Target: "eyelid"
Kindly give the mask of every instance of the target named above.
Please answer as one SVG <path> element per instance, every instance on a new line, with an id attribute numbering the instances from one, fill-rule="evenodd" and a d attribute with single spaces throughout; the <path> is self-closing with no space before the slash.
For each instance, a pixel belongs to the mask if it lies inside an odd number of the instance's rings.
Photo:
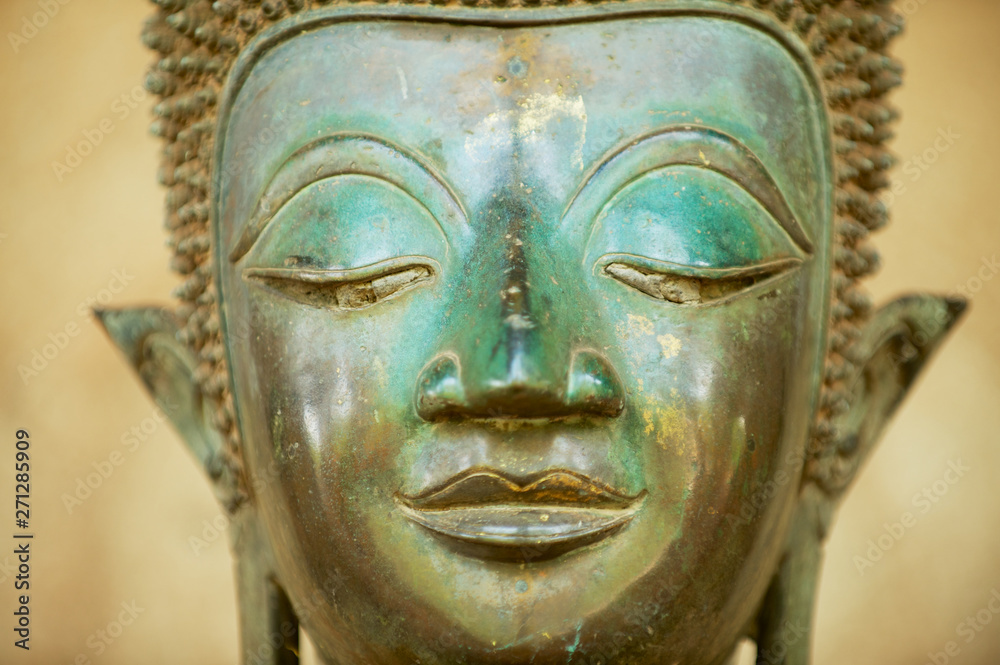
<path id="1" fill-rule="evenodd" d="M 803 264 L 803 260 L 793 257 L 739 268 L 709 269 L 684 266 L 631 255 L 604 255 L 594 266 L 605 276 L 611 278 L 650 297 L 682 306 L 703 306 L 727 301 L 761 284 L 786 275 Z"/>
<path id="2" fill-rule="evenodd" d="M 342 269 L 327 269 L 288 267 L 277 268 L 267 267 L 248 267 L 243 270 L 244 279 L 260 277 L 274 277 L 304 281 L 314 283 L 325 283 L 359 281 L 372 278 L 400 269 L 415 265 L 425 265 L 435 272 L 440 268 L 438 262 L 426 256 L 401 256 L 358 267 Z"/>
<path id="3" fill-rule="evenodd" d="M 693 167 L 707 170 L 723 176 L 745 191 L 759 203 L 786 233 L 797 248 L 810 255 L 815 252 L 815 246 L 791 209 L 780 188 L 764 164 L 747 146 L 729 134 L 708 127 L 683 124 L 659 129 L 651 133 L 632 139 L 616 148 L 589 171 L 562 214 L 565 219 L 584 193 L 597 187 L 594 197 L 586 196 L 594 203 L 600 201 L 598 208 L 586 216 L 596 220 L 600 213 L 619 193 L 651 173 L 672 167 Z"/>
<path id="4" fill-rule="evenodd" d="M 283 268 L 249 267 L 242 271 L 243 280 L 255 283 L 291 299 L 314 307 L 345 310 L 359 309 L 381 302 L 431 279 L 439 272 L 439 264 L 430 258 L 422 256 L 403 256 L 364 266 L 346 269 Z M 394 282 L 390 277 L 401 276 Z"/>
<path id="5" fill-rule="evenodd" d="M 362 133 L 338 133 L 319 138 L 300 148 L 288 158 L 271 178 L 256 203 L 253 213 L 228 255 L 230 262 L 235 263 L 248 253 L 268 226 L 291 199 L 317 182 L 347 175 L 368 176 L 385 182 L 396 187 L 426 209 L 445 241 L 446 250 L 451 241 L 443 223 L 454 231 L 466 231 L 469 217 L 454 191 L 447 182 L 429 163 L 414 152 L 380 138 Z"/>
<path id="6" fill-rule="evenodd" d="M 615 253 L 602 255 L 595 264 L 595 271 L 602 272 L 611 263 L 622 263 L 658 273 L 717 280 L 736 277 L 750 277 L 762 274 L 775 274 L 789 270 L 802 264 L 804 259 L 796 256 L 787 257 L 746 266 L 719 268 L 702 267 L 679 264 L 626 253 Z"/>

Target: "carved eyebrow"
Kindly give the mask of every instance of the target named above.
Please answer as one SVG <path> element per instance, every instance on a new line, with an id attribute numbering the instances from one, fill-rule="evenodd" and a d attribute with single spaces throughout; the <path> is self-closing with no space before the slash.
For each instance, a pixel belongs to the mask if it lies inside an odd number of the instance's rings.
<path id="1" fill-rule="evenodd" d="M 711 170 L 726 176 L 742 187 L 768 211 L 799 247 L 811 255 L 814 251 L 814 246 L 788 205 L 778 186 L 764 165 L 749 148 L 733 137 L 710 128 L 685 125 L 661 129 L 633 140 L 626 145 L 615 149 L 590 170 L 566 207 L 564 218 L 586 191 L 586 199 L 601 208 L 624 187 L 650 171 L 674 165 L 689 165 Z"/>
<path id="2" fill-rule="evenodd" d="M 248 252 L 271 220 L 293 196 L 313 183 L 339 175 L 365 175 L 385 181 L 399 188 L 427 209 L 447 241 L 449 236 L 443 225 L 468 229 L 468 217 L 456 195 L 435 170 L 412 154 L 383 139 L 363 134 L 341 133 L 322 137 L 298 149 L 279 168 L 263 190 L 248 223 L 229 254 L 230 262 L 236 262 Z"/>

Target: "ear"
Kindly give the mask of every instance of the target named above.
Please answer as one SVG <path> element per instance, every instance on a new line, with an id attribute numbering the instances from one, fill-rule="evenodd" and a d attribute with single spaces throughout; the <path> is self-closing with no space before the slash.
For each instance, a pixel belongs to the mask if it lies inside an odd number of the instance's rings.
<path id="1" fill-rule="evenodd" d="M 815 596 L 822 559 L 822 549 L 836 504 L 879 439 L 885 426 L 931 355 L 941 344 L 967 307 L 964 299 L 917 295 L 900 298 L 877 311 L 852 348 L 851 360 L 853 368 L 846 379 L 847 396 L 832 423 L 833 439 L 811 463 L 802 486 L 789 530 L 785 556 L 779 565 L 762 605 L 755 627 L 759 664 L 788 665 L 807 665 L 810 660 L 811 630 Z"/>
<path id="2" fill-rule="evenodd" d="M 852 482 L 858 470 L 879 440 L 887 423 L 932 355 L 942 343 L 967 308 L 967 301 L 961 298 L 926 295 L 910 295 L 893 301 L 876 312 L 851 348 L 851 369 L 845 381 L 846 402 L 831 420 L 833 440 L 820 454 L 808 474 L 834 502 L 839 499 Z"/>
<path id="3" fill-rule="evenodd" d="M 214 407 L 206 401 L 196 378 L 197 361 L 190 349 L 177 340 L 178 324 L 172 313 L 160 308 L 95 309 L 94 314 L 141 379 L 150 395 L 172 424 L 211 479 L 217 497 L 224 506 L 231 508 L 239 501 L 238 485 L 233 471 L 225 461 L 225 443 L 221 434 L 212 424 L 211 420 Z"/>
<path id="4" fill-rule="evenodd" d="M 134 308 L 111 310 L 95 310 L 95 314 L 104 328 L 142 380 L 148 392 L 163 411 L 212 480 L 216 496 L 227 510 L 227 526 L 234 555 L 237 592 L 240 603 L 241 662 L 265 665 L 295 665 L 298 661 L 298 620 L 283 589 L 275 579 L 273 554 L 257 512 L 251 502 L 244 502 L 233 470 L 225 461 L 225 440 L 211 422 L 214 406 L 205 399 L 195 375 L 197 361 L 190 349 L 177 339 L 178 323 L 170 311 L 157 308 Z"/>

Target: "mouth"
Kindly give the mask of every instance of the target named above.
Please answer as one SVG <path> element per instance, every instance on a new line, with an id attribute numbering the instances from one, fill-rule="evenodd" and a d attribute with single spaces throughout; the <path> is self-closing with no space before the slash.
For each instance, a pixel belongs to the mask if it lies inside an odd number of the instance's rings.
<path id="1" fill-rule="evenodd" d="M 452 549 L 462 554 L 487 560 L 515 562 L 539 561 L 553 558 L 614 535 L 630 522 L 641 507 L 646 494 L 645 490 L 634 496 L 626 496 L 607 485 L 576 472 L 565 470 L 546 471 L 521 481 L 492 469 L 477 468 L 462 472 L 442 485 L 413 496 L 397 494 L 395 500 L 401 512 L 406 518 L 429 531 Z"/>

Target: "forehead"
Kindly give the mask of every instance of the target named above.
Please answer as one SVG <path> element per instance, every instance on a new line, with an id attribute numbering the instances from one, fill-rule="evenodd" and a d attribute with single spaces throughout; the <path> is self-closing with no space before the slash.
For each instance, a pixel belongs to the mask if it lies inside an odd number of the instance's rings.
<path id="1" fill-rule="evenodd" d="M 825 113 L 812 72 L 795 50 L 744 16 L 680 14 L 632 16 L 626 13 L 491 25 L 482 11 L 475 19 L 437 17 L 430 7 L 403 20 L 393 16 L 326 21 L 308 29 L 277 29 L 245 57 L 223 109 L 217 188 L 222 208 L 221 243 L 228 248 L 253 210 L 258 195 L 292 153 L 318 138 L 346 132 L 374 136 L 404 147 L 438 172 L 467 210 L 475 210 L 504 187 L 537 188 L 538 199 L 557 207 L 564 204 L 607 156 L 639 137 L 673 126 L 705 127 L 729 135 L 753 152 L 770 174 L 808 234 L 818 241 L 827 233 L 830 180 Z"/>

